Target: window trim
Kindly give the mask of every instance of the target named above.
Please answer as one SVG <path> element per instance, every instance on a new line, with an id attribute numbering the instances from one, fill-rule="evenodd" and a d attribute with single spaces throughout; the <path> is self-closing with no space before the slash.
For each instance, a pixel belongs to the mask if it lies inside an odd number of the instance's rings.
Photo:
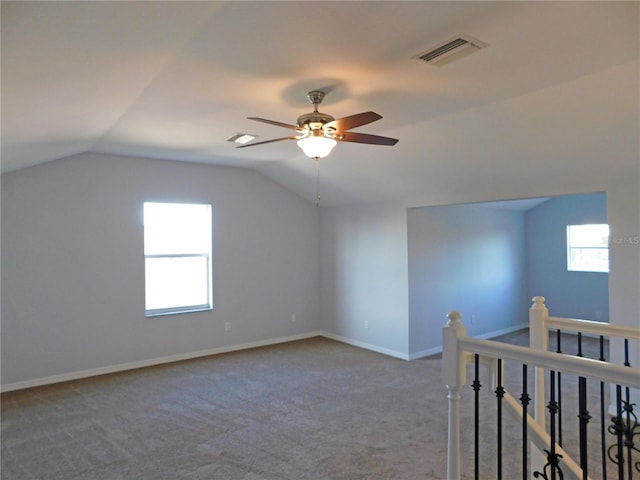
<path id="1" fill-rule="evenodd" d="M 213 298 L 212 279 L 213 275 L 212 266 L 212 246 L 209 252 L 189 253 L 161 254 L 144 254 L 145 266 L 145 317 L 149 317 L 208 311 L 213 309 Z M 146 309 L 146 260 L 154 258 L 204 258 L 207 266 L 206 285 L 207 298 L 208 302 L 203 304 L 198 304 L 150 309 Z M 149 204 L 182 205 L 201 206 L 205 206 L 209 207 L 209 214 L 211 214 L 211 204 L 206 204 L 167 202 L 143 202 L 143 224 L 144 222 L 144 205 Z M 212 224 L 213 223 L 211 217 L 209 221 L 210 237 L 211 243 L 213 239 Z"/>
<path id="2" fill-rule="evenodd" d="M 591 225 L 605 225 L 609 227 L 607 223 L 597 223 L 592 224 L 570 224 L 566 226 L 567 264 L 567 271 L 570 272 L 597 273 L 610 273 L 609 251 L 610 251 L 608 242 L 605 246 L 572 246 L 571 241 L 571 227 L 577 227 Z M 572 251 L 587 251 L 590 250 L 607 251 L 607 265 L 606 270 L 584 267 L 573 265 L 571 261 L 572 257 Z"/>

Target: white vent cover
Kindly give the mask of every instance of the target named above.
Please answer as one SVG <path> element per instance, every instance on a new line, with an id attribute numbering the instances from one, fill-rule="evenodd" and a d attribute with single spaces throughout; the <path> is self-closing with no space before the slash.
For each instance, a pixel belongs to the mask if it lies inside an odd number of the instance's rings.
<path id="1" fill-rule="evenodd" d="M 248 143 L 256 138 L 257 138 L 257 136 L 249 134 L 243 133 L 238 133 L 236 134 L 231 136 L 226 139 L 226 141 L 232 142 L 243 145 Z"/>
<path id="2" fill-rule="evenodd" d="M 487 44 L 468 35 L 464 34 L 454 36 L 450 39 L 440 43 L 426 51 L 412 58 L 437 66 L 442 66 L 451 62 L 457 59 L 475 52 L 487 46 Z"/>

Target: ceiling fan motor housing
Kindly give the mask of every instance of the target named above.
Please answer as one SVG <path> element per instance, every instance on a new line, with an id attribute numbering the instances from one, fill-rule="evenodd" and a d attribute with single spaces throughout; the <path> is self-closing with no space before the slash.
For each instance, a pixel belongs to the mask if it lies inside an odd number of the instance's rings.
<path id="1" fill-rule="evenodd" d="M 308 128 L 311 130 L 315 130 L 320 129 L 326 124 L 335 120 L 333 116 L 323 113 L 315 111 L 310 113 L 304 114 L 298 117 L 297 121 L 297 125 L 301 128 Z"/>
<path id="2" fill-rule="evenodd" d="M 333 116 L 318 111 L 318 106 L 323 100 L 326 93 L 320 90 L 313 90 L 308 93 L 307 97 L 314 107 L 314 111 L 310 113 L 304 114 L 298 117 L 297 122 L 298 127 L 304 130 L 313 136 L 319 136 L 323 134 L 330 136 L 334 133 L 335 129 L 325 129 L 326 124 L 335 120 Z"/>

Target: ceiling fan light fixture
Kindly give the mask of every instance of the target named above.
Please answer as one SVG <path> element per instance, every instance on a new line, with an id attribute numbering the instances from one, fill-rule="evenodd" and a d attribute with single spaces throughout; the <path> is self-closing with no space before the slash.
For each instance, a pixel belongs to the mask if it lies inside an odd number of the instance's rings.
<path id="1" fill-rule="evenodd" d="M 337 143 L 337 141 L 333 139 L 322 136 L 311 135 L 297 141 L 297 145 L 302 149 L 305 155 L 311 158 L 323 158 L 330 154 L 330 153 Z"/>

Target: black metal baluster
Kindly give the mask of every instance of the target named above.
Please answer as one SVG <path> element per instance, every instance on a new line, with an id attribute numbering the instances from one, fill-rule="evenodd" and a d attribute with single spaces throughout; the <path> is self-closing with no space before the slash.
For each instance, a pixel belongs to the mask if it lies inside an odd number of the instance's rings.
<path id="1" fill-rule="evenodd" d="M 628 478 L 631 480 L 633 473 L 633 460 L 632 456 L 634 443 L 633 440 L 631 416 L 633 413 L 633 405 L 630 401 L 630 389 L 627 385 L 625 389 L 625 395 L 626 401 L 623 408 L 626 413 L 626 421 L 625 436 L 626 434 L 625 445 L 627 448 L 627 460 Z M 629 361 L 629 343 L 628 339 L 624 339 L 624 351 L 625 359 L 624 366 L 630 367 L 631 365 Z"/>
<path id="2" fill-rule="evenodd" d="M 497 370 L 496 374 L 497 386 L 495 391 L 497 399 L 497 476 L 497 480 L 502 480 L 502 400 L 505 391 L 502 382 L 502 359 L 497 359 Z"/>
<path id="3" fill-rule="evenodd" d="M 587 408 L 587 382 L 586 378 L 581 376 L 578 381 L 578 385 L 579 433 L 579 444 L 580 466 L 583 472 L 583 480 L 587 480 L 587 472 L 588 454 L 587 450 L 588 446 L 587 439 L 587 425 L 591 417 Z M 578 331 L 578 357 L 584 357 L 582 349 L 582 333 Z"/>
<path id="4" fill-rule="evenodd" d="M 555 371 L 551 370 L 550 373 L 550 400 L 549 404 L 550 418 L 550 425 L 551 443 L 550 448 L 551 480 L 555 480 L 556 478 L 555 469 L 553 463 L 556 453 L 556 415 L 558 412 L 558 405 L 555 401 L 555 386 L 554 388 L 555 380 Z"/>
<path id="5" fill-rule="evenodd" d="M 628 478 L 631 480 L 633 473 L 633 460 L 632 456 L 634 443 L 633 442 L 633 432 L 631 428 L 632 423 L 631 420 L 631 415 L 633 412 L 633 404 L 630 403 L 630 396 L 629 387 L 626 387 L 626 401 L 624 404 L 623 408 L 626 414 L 625 435 L 625 445 L 627 448 L 627 462 Z"/>
<path id="6" fill-rule="evenodd" d="M 554 370 L 550 370 L 550 399 L 547 407 L 550 414 L 550 449 L 545 451 L 547 454 L 547 462 L 543 468 L 543 472 L 537 471 L 533 474 L 535 478 L 541 477 L 545 480 L 556 480 L 556 473 L 560 474 L 560 480 L 564 478 L 563 472 L 559 466 L 559 460 L 563 456 L 556 453 L 556 418 L 558 410 L 558 406 L 556 400 L 556 394 L 555 390 L 556 382 L 556 373 Z"/>
<path id="7" fill-rule="evenodd" d="M 578 351 L 577 356 L 580 357 L 584 357 L 582 350 L 582 333 L 580 332 L 578 332 Z"/>
<path id="8" fill-rule="evenodd" d="M 627 424 L 623 425 L 625 442 L 624 444 L 627 448 L 628 458 L 628 462 L 627 466 L 629 478 L 630 480 L 632 478 L 634 467 L 637 472 L 640 472 L 640 460 L 636 459 L 634 463 L 633 454 L 634 451 L 640 454 L 640 446 L 635 446 L 634 441 L 635 437 L 640 436 L 640 423 L 638 422 L 638 418 L 634 412 L 634 404 L 630 404 L 627 399 L 627 402 L 623 402 L 623 409 L 626 413 L 627 420 Z"/>
<path id="9" fill-rule="evenodd" d="M 558 445 L 563 446 L 563 431 L 562 427 L 563 423 L 562 418 L 562 391 L 561 387 L 562 375 L 558 370 L 557 374 L 557 392 L 558 414 Z M 557 346 L 556 353 L 562 353 L 561 346 L 561 331 L 559 328 L 557 331 Z"/>
<path id="10" fill-rule="evenodd" d="M 627 468 L 628 480 L 632 480 L 634 468 L 640 473 L 640 461 L 633 461 L 633 452 L 640 452 L 640 449 L 634 445 L 634 438 L 640 434 L 640 425 L 637 417 L 634 412 L 634 404 L 630 404 L 630 391 L 629 386 L 625 387 L 625 400 L 622 399 L 622 385 L 616 385 L 616 416 L 611 418 L 611 424 L 608 428 L 608 432 L 616 436 L 616 442 L 608 447 L 607 452 L 608 457 L 618 468 L 618 479 L 624 479 L 625 470 L 624 466 L 625 460 L 625 446 L 627 455 Z M 626 338 L 624 342 L 625 354 L 625 366 L 630 366 L 628 354 L 628 341 Z"/>
<path id="11" fill-rule="evenodd" d="M 474 476 L 475 480 L 479 480 L 479 393 L 481 386 L 479 379 L 479 354 L 474 354 L 475 362 L 475 371 L 474 380 L 472 384 L 475 393 L 474 396 Z"/>
<path id="12" fill-rule="evenodd" d="M 580 466 L 583 472 L 582 476 L 583 480 L 587 480 L 588 476 L 588 454 L 587 425 L 591 417 L 587 408 L 587 381 L 585 377 L 579 377 L 578 393 L 579 413 L 579 438 L 580 460 Z"/>
<path id="13" fill-rule="evenodd" d="M 530 397 L 528 393 L 527 365 L 523 363 L 522 370 L 522 393 L 520 399 L 522 406 L 522 437 L 523 441 L 522 446 L 522 476 L 523 480 L 529 480 L 528 469 L 528 425 L 527 421 L 528 411 L 528 406 L 530 402 Z"/>
<path id="14" fill-rule="evenodd" d="M 624 348 L 625 360 L 624 365 L 628 367 L 632 366 L 631 365 L 629 361 L 629 343 L 628 339 L 624 339 Z"/>
<path id="15" fill-rule="evenodd" d="M 602 476 L 603 480 L 607 480 L 607 466 L 605 425 L 606 421 L 605 390 L 605 384 L 602 380 L 600 383 L 600 410 L 601 420 L 601 446 Z M 600 336 L 600 356 L 599 360 L 605 362 L 606 360 L 604 353 L 604 336 Z"/>
<path id="16" fill-rule="evenodd" d="M 618 384 L 616 387 L 616 407 L 617 417 L 614 422 L 615 426 L 615 433 L 617 437 L 617 455 L 618 475 L 619 479 L 624 479 L 624 456 L 623 441 L 624 427 L 622 417 L 622 387 Z"/>

